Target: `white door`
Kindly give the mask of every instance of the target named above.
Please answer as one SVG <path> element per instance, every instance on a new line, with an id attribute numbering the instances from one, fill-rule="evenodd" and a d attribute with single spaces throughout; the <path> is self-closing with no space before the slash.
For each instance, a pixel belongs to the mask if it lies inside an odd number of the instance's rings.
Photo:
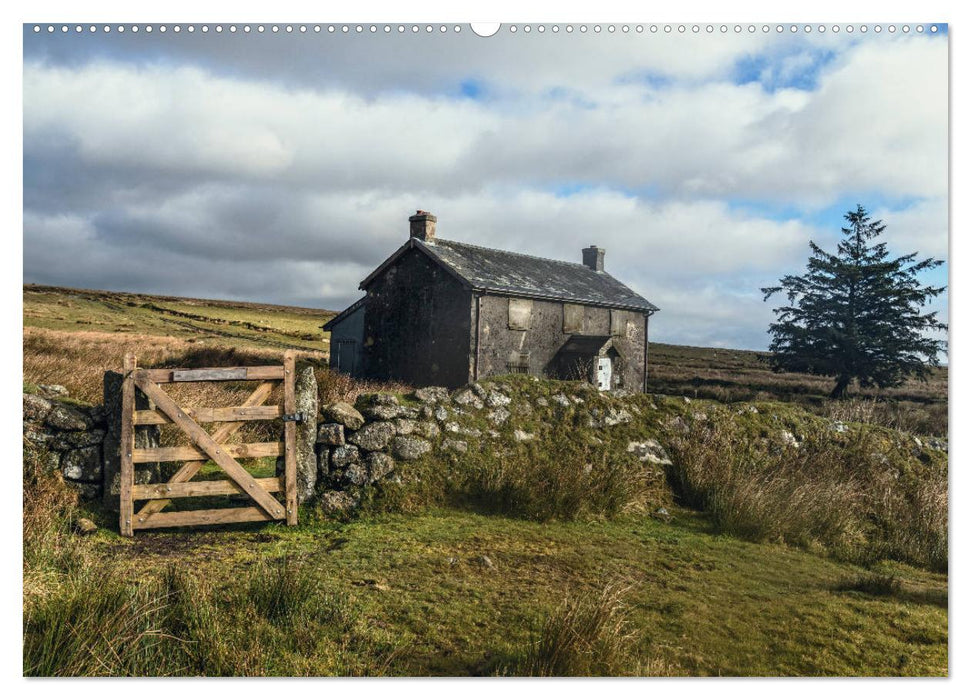
<path id="1" fill-rule="evenodd" d="M 604 390 L 610 389 L 611 385 L 612 369 L 612 360 L 608 357 L 597 357 L 596 381 L 597 389 Z"/>

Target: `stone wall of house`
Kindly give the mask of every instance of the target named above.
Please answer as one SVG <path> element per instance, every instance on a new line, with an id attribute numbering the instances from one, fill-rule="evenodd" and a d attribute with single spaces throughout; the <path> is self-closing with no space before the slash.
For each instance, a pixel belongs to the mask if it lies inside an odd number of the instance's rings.
<path id="1" fill-rule="evenodd" d="M 572 335 L 610 337 L 621 359 L 613 374 L 611 388 L 639 392 L 644 388 L 646 321 L 642 313 L 588 306 L 566 305 L 561 302 L 537 300 L 511 300 L 521 307 L 518 318 L 510 318 L 510 297 L 483 295 L 479 302 L 477 365 L 479 380 L 520 370 L 535 376 L 567 379 L 553 363 L 555 357 Z M 565 307 L 573 307 L 578 313 L 575 324 L 566 323 Z M 521 356 L 524 367 L 520 369 L 516 367 Z M 474 349 L 476 329 L 472 328 Z"/>

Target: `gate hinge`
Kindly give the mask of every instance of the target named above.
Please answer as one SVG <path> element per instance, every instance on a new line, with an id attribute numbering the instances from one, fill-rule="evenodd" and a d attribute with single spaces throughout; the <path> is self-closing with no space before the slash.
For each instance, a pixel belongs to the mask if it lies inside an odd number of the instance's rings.
<path id="1" fill-rule="evenodd" d="M 301 411 L 293 414 L 285 414 L 281 417 L 283 422 L 300 422 L 304 421 L 304 415 Z"/>

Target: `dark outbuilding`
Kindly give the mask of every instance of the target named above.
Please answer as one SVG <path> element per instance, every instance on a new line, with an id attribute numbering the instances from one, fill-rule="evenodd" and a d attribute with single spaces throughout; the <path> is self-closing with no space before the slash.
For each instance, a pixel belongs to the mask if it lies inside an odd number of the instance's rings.
<path id="1" fill-rule="evenodd" d="M 358 377 L 402 381 L 416 386 L 435 385 L 455 387 L 493 375 L 517 372 L 562 379 L 585 379 L 602 389 L 643 390 L 646 381 L 648 320 L 658 308 L 604 271 L 604 250 L 594 245 L 582 250 L 582 264 L 559 261 L 435 238 L 436 216 L 422 210 L 410 217 L 410 238 L 359 285 L 367 294 L 324 326 L 331 334 L 331 367 Z"/>

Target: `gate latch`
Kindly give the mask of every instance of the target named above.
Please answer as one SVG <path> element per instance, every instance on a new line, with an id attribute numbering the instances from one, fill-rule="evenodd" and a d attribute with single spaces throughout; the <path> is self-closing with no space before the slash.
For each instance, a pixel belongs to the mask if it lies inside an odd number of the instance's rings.
<path id="1" fill-rule="evenodd" d="M 283 422 L 302 422 L 304 419 L 304 414 L 301 412 L 290 414 L 285 414 L 281 417 Z"/>

